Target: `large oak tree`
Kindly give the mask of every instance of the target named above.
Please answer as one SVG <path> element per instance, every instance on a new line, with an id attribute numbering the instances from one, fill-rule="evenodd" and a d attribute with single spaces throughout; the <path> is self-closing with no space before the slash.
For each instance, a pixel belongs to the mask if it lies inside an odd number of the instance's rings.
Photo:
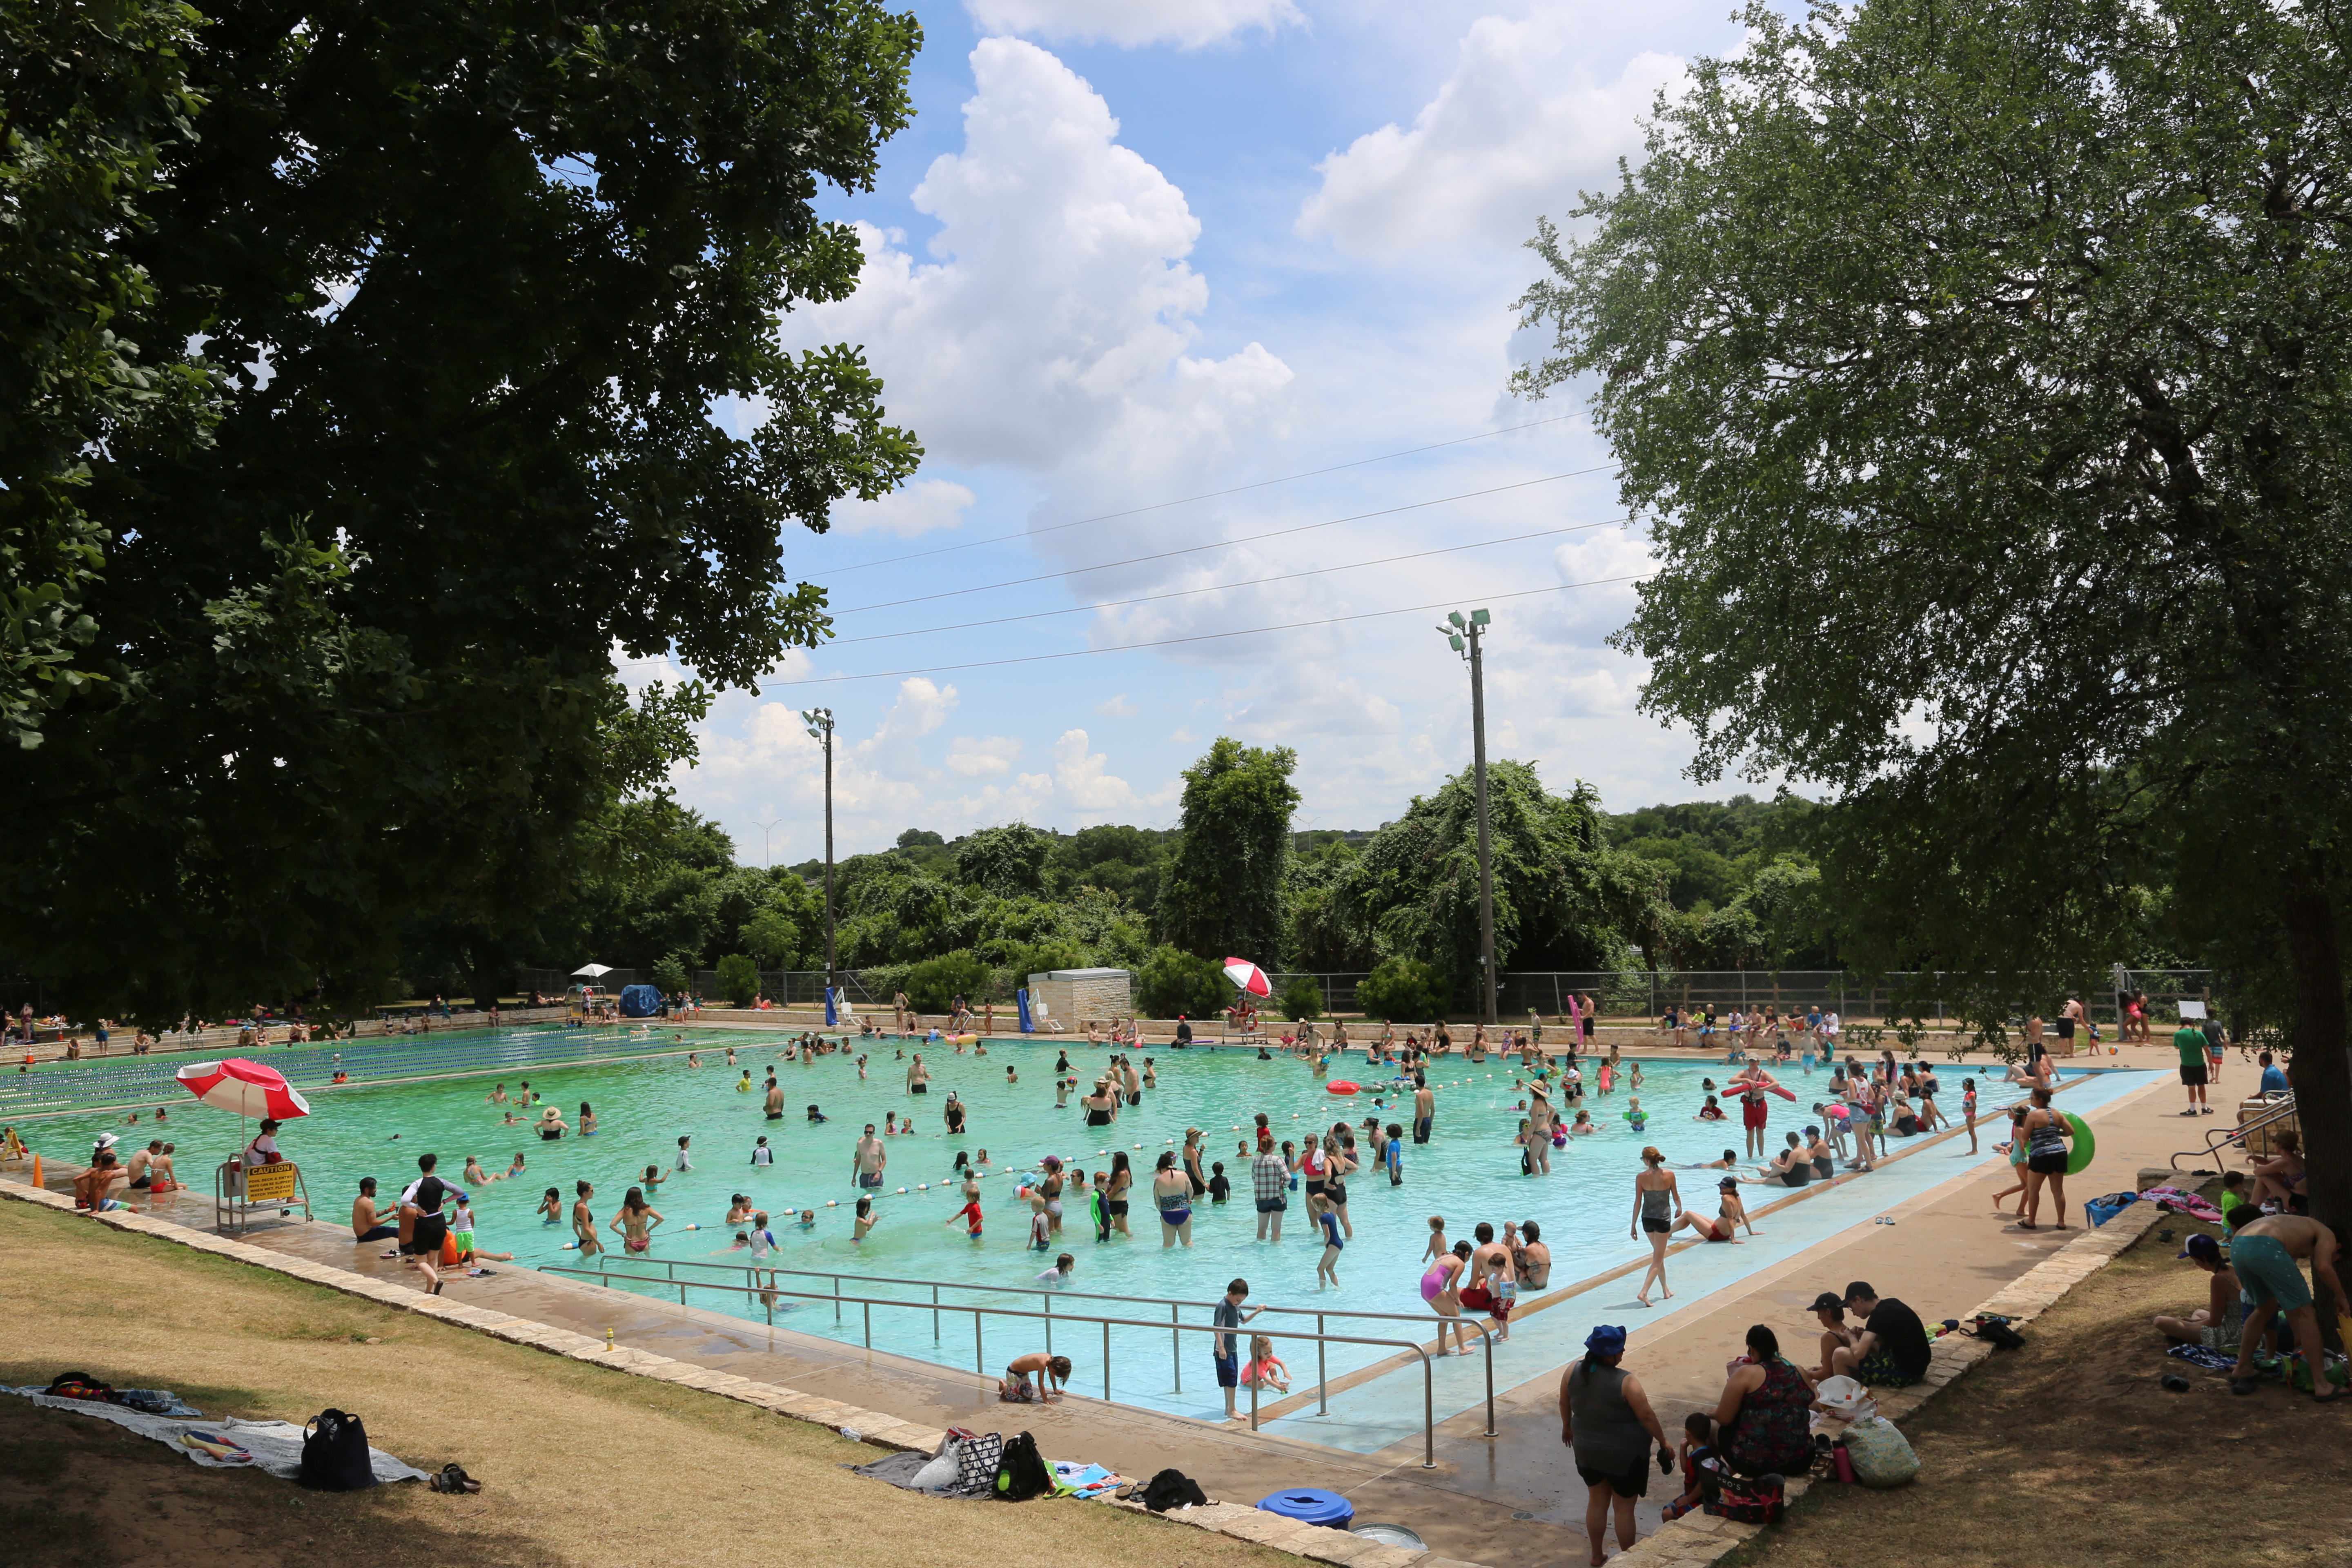
<path id="1" fill-rule="evenodd" d="M 1844 951 L 1867 964 L 2063 977 L 2118 958 L 2135 884 L 2170 885 L 2184 934 L 2228 961 L 2237 1021 L 2282 1029 L 2290 1043 L 2319 1212 L 2352 1221 L 2352 1085 L 2347 1077 L 2345 908 L 2351 892 L 2352 620 L 2343 607 L 2352 549 L 2352 71 L 2342 5 L 2266 0 L 1875 0 L 1794 21 L 1757 6 L 1744 53 L 1697 66 L 1684 97 L 1659 105 L 1642 166 L 1537 242 L 1554 271 L 1524 301 L 1528 319 L 1557 324 L 1559 351 L 1523 375 L 1530 391 L 1591 376 L 1598 421 L 1623 463 L 1623 494 L 1649 522 L 1660 563 L 1621 643 L 1652 661 L 1648 710 L 1696 729 L 1701 776 L 1741 767 L 1822 782 L 1843 799 L 1823 868 Z"/>

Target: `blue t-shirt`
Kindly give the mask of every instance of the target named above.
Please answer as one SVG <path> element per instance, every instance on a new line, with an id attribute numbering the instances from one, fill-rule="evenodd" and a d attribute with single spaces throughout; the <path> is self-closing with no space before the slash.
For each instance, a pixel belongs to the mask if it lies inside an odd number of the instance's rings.
<path id="1" fill-rule="evenodd" d="M 2260 1082 L 2260 1090 L 2263 1093 L 2284 1093 L 2289 1091 L 2290 1086 L 2286 1076 L 2283 1069 L 2274 1064 L 2263 1068 Z"/>

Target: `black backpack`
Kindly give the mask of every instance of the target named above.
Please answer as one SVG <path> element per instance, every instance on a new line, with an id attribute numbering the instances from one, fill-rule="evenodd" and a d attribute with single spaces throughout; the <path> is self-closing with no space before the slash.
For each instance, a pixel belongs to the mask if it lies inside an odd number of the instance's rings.
<path id="1" fill-rule="evenodd" d="M 993 1482 L 993 1494 L 1002 1500 L 1020 1501 L 1042 1495 L 1052 1495 L 1056 1488 L 1031 1434 L 1024 1432 L 1005 1439 Z"/>
<path id="2" fill-rule="evenodd" d="M 1166 1468 L 1157 1473 L 1138 1495 L 1150 1512 L 1164 1512 L 1183 1505 L 1205 1506 L 1208 1500 L 1198 1483 L 1177 1469 Z"/>
<path id="3" fill-rule="evenodd" d="M 297 1482 L 316 1489 L 340 1491 L 362 1489 L 378 1484 L 373 1473 L 369 1444 L 360 1417 L 331 1408 L 322 1412 L 305 1431 Z"/>

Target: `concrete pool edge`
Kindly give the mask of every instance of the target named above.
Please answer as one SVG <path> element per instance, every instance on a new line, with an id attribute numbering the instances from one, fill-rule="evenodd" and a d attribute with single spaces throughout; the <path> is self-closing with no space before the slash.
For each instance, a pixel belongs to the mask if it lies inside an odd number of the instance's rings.
<path id="1" fill-rule="evenodd" d="M 707 1368 L 691 1362 L 595 1341 L 593 1337 L 496 1310 L 468 1305 L 289 1254 L 127 1210 L 88 1216 L 109 1227 L 244 1263 L 501 1340 L 626 1373 L 689 1387 L 827 1428 L 856 1442 L 892 1451 L 936 1452 L 947 1433 L 877 1411 Z M 1482 1568 L 1465 1560 L 1382 1546 L 1350 1531 L 1311 1525 L 1235 1502 L 1213 1502 L 1207 1506 L 1152 1516 L 1341 1568 Z M 72 1197 L 21 1183 L 0 1183 L 0 1197 L 68 1215 L 77 1215 Z M 1111 1499 L 1110 1506 L 1149 1515 L 1141 1501 Z"/>

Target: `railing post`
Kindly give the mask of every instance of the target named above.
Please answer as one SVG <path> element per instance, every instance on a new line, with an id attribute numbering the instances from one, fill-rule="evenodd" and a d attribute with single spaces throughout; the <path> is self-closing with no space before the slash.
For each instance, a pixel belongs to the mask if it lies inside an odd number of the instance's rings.
<path id="1" fill-rule="evenodd" d="M 977 1307 L 973 1310 L 973 1322 L 975 1337 L 975 1355 L 976 1370 L 982 1376 L 985 1377 L 985 1363 L 982 1336 L 982 1312 Z"/>
<path id="2" fill-rule="evenodd" d="M 1498 1436 L 1495 1416 L 1494 1358 L 1491 1336 L 1485 1359 L 1486 1391 L 1487 1419 L 1487 1427 L 1485 1436 L 1491 1438 Z"/>
<path id="3" fill-rule="evenodd" d="M 837 1276 L 833 1277 L 833 1295 L 835 1299 L 836 1323 L 841 1321 L 841 1278 Z"/>
<path id="4" fill-rule="evenodd" d="M 1175 1393 L 1181 1394 L 1181 1332 L 1171 1326 L 1171 1357 Z M 1178 1323 L 1180 1309 L 1176 1303 L 1170 1302 L 1171 1325 Z"/>
<path id="5" fill-rule="evenodd" d="M 1250 1427 L 1253 1432 L 1258 1430 L 1259 1421 L 1259 1391 L 1258 1384 L 1261 1380 L 1252 1380 L 1250 1389 Z M 1240 1353 L 1241 1346 L 1236 1342 L 1235 1350 L 1236 1356 Z"/>
<path id="6" fill-rule="evenodd" d="M 1053 1299 L 1050 1292 L 1043 1293 L 1044 1310 L 1045 1315 L 1045 1342 L 1046 1353 L 1050 1356 L 1053 1348 L 1052 1332 L 1052 1306 Z"/>
<path id="7" fill-rule="evenodd" d="M 1328 1391 L 1327 1344 L 1321 1336 L 1326 1332 L 1325 1313 L 1318 1311 L 1316 1315 L 1318 1320 L 1318 1415 L 1328 1415 Z"/>
<path id="8" fill-rule="evenodd" d="M 1107 1320 L 1102 1323 L 1103 1342 L 1103 1369 L 1104 1398 L 1107 1403 L 1111 1400 L 1111 1367 L 1110 1322 Z"/>
<path id="9" fill-rule="evenodd" d="M 940 1297 L 938 1285 L 934 1284 L 932 1288 L 934 1309 L 933 1314 L 934 1321 L 934 1338 L 935 1343 L 939 1342 L 940 1336 L 940 1315 L 939 1310 Z"/>
<path id="10" fill-rule="evenodd" d="M 1423 1352 L 1424 1386 L 1424 1462 L 1422 1468 L 1432 1469 L 1436 1468 L 1433 1454 L 1433 1376 L 1431 1361 Z"/>
<path id="11" fill-rule="evenodd" d="M 866 1349 L 871 1350 L 871 1300 L 862 1301 L 864 1322 L 864 1344 Z"/>

